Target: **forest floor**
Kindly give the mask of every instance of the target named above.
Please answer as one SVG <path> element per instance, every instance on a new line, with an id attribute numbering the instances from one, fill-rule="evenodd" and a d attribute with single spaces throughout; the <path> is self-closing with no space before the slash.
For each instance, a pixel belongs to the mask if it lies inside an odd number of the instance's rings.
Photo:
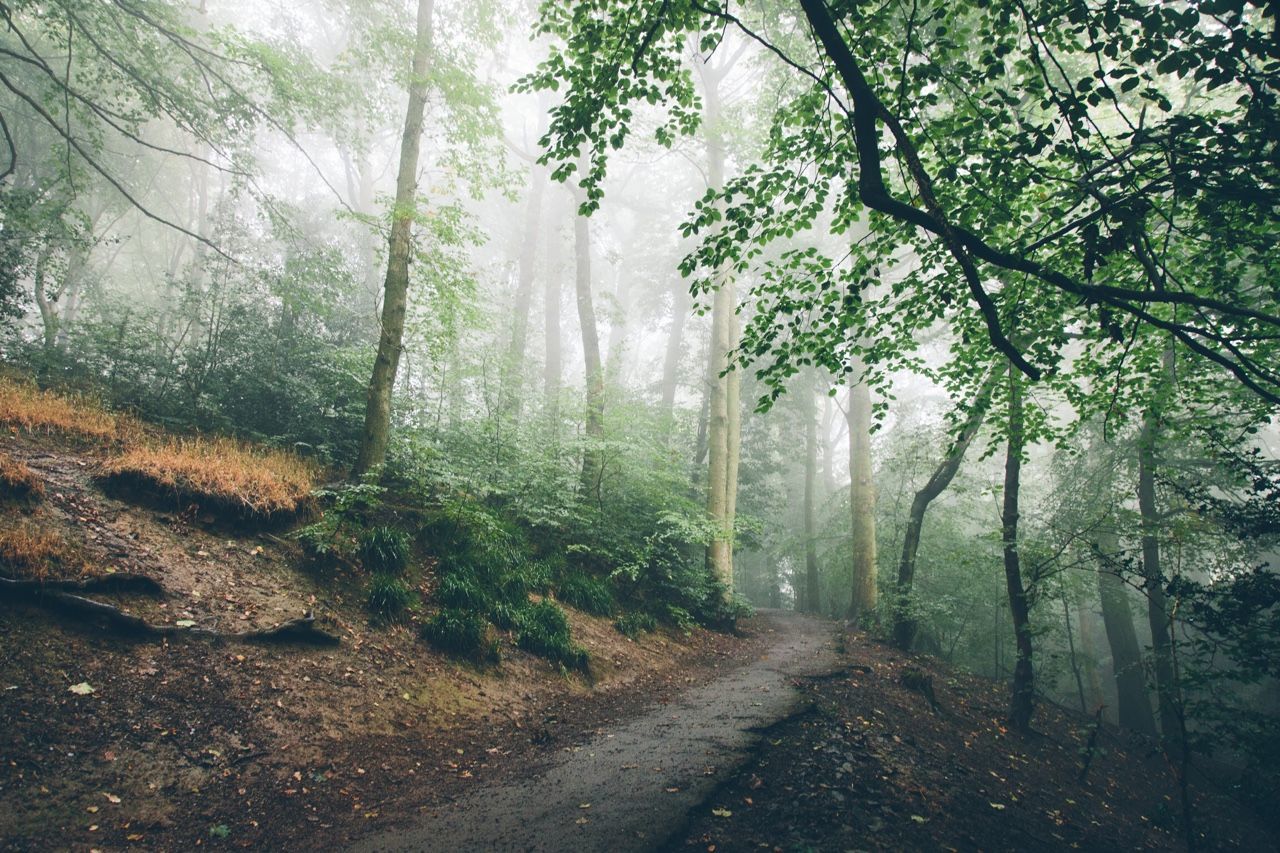
<path id="1" fill-rule="evenodd" d="M 147 574 L 168 590 L 165 599 L 95 594 L 155 624 L 189 623 L 224 632 L 267 628 L 309 609 L 342 643 L 333 649 L 229 643 L 195 635 L 130 640 L 35 606 L 8 602 L 0 613 L 0 850 L 422 848 L 478 829 L 499 847 L 707 850 L 1062 850 L 1181 849 L 1177 789 L 1168 765 L 1150 742 L 1104 726 L 1087 778 L 1077 780 L 1093 719 L 1055 706 L 1041 706 L 1031 738 L 1004 730 L 1005 685 L 951 671 L 932 659 L 903 655 L 832 623 L 766 612 L 745 622 L 741 634 L 655 632 L 629 642 L 607 620 L 570 612 L 574 637 L 592 653 L 592 677 L 565 674 L 515 649 L 494 669 L 454 663 L 421 643 L 411 625 L 381 626 L 368 622 L 359 577 L 308 572 L 297 547 L 278 535 L 221 529 L 179 507 L 144 505 L 102 492 L 94 477 L 96 455 L 45 439 L 0 437 L 0 450 L 27 465 L 46 486 L 43 502 L 0 514 L 0 530 L 24 525 L 59 536 L 97 572 Z M 1196 787 L 1196 829 L 1201 849 L 1273 850 L 1278 846 L 1258 817 L 1207 783 Z M 939 710 L 905 681 L 931 680 Z M 537 829 L 529 844 L 506 843 L 511 828 Z"/>

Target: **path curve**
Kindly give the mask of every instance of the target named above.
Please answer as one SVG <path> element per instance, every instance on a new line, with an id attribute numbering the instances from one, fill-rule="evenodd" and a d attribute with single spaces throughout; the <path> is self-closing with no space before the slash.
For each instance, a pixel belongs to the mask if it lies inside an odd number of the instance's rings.
<path id="1" fill-rule="evenodd" d="M 686 815 L 747 759 L 762 729 L 794 712 L 801 698 L 790 682 L 796 676 L 823 674 L 836 668 L 834 624 L 786 611 L 760 611 L 761 630 L 775 634 L 761 658 L 710 683 L 689 690 L 674 701 L 576 748 L 541 775 L 479 790 L 455 802 L 426 811 L 413 826 L 361 841 L 350 849 L 359 853 L 447 850 L 554 851 L 649 851 L 663 848 L 686 824 Z"/>

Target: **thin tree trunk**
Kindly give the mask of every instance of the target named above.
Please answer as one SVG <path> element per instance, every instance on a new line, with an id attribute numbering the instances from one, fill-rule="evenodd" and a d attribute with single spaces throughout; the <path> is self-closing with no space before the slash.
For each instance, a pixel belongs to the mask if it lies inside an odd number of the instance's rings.
<path id="1" fill-rule="evenodd" d="M 804 543 L 806 574 L 806 591 L 805 610 L 815 614 L 821 612 L 821 592 L 816 547 L 817 526 L 816 521 L 818 448 L 817 435 L 817 415 L 814 397 L 815 376 L 811 370 L 803 374 L 804 381 L 800 383 L 801 409 L 805 432 L 804 504 Z"/>
<path id="2" fill-rule="evenodd" d="M 875 519 L 876 499 L 871 451 L 871 426 L 872 404 L 869 387 L 863 382 L 851 387 L 846 415 L 848 430 L 852 548 L 852 584 L 849 619 L 859 621 L 875 611 L 877 604 L 877 549 Z"/>
<path id="3" fill-rule="evenodd" d="M 597 490 L 602 460 L 601 444 L 604 434 L 604 380 L 599 338 L 592 296 L 591 250 L 589 220 L 575 211 L 576 302 L 583 347 L 586 376 L 586 447 L 584 451 L 581 479 L 583 496 Z M 579 204 L 586 198 L 582 196 L 578 198 Z"/>
<path id="4" fill-rule="evenodd" d="M 434 0 L 418 0 L 416 35 L 392 220 L 378 350 L 368 389 L 366 413 L 361 446 L 351 474 L 356 480 L 385 463 L 390 427 L 391 399 L 401 354 L 408 292 L 412 225 L 417 204 L 417 172 L 428 83 L 427 76 L 432 44 L 432 23 Z"/>
<path id="5" fill-rule="evenodd" d="M 1000 372 L 993 368 L 980 386 L 970 406 L 969 413 L 957 439 L 924 486 L 914 495 L 905 531 L 895 590 L 893 635 L 894 643 L 902 649 L 908 649 L 915 637 L 916 623 L 909 610 L 908 600 L 914 579 L 916 560 L 925 514 L 931 502 L 947 488 L 957 473 L 968 447 L 981 426 Z"/>
<path id="6" fill-rule="evenodd" d="M 692 304 L 692 297 L 681 281 L 673 290 L 671 328 L 668 337 L 664 360 L 660 407 L 665 423 L 671 423 L 674 416 L 674 405 L 677 388 L 680 362 L 683 355 L 684 330 Z"/>
<path id="7" fill-rule="evenodd" d="M 504 414 L 518 419 L 524 402 L 524 368 L 539 236 L 541 204 L 546 182 L 545 168 L 536 165 L 531 171 L 529 195 L 526 204 L 523 243 L 518 263 L 518 276 L 513 308 L 511 336 L 503 365 L 502 384 L 502 407 Z"/>
<path id="8" fill-rule="evenodd" d="M 1158 509 L 1155 491 L 1155 462 L 1154 445 L 1157 428 L 1157 416 L 1153 413 L 1147 413 L 1139 441 L 1139 472 L 1138 497 L 1142 534 L 1141 538 L 1144 585 L 1148 603 L 1148 620 L 1152 638 L 1154 668 L 1161 734 L 1165 740 L 1171 740 L 1180 728 L 1175 698 L 1176 690 L 1172 657 L 1172 642 L 1164 586 L 1164 578 L 1160 558 Z"/>
<path id="9" fill-rule="evenodd" d="M 1140 650 L 1125 584 L 1119 574 L 1119 559 L 1120 549 L 1118 537 L 1113 530 L 1099 531 L 1090 545 L 1097 564 L 1097 582 L 1105 631 L 1112 660 L 1112 667 L 1117 693 L 1117 717 L 1120 725 L 1154 737 L 1157 732 L 1145 681 Z"/>
<path id="10" fill-rule="evenodd" d="M 1021 573 L 1018 537 L 1020 476 L 1022 455 L 1025 442 L 1022 393 L 1016 368 L 1009 365 L 1008 432 L 1002 515 L 1002 538 L 1006 583 L 1015 636 L 1017 653 L 1012 685 L 1009 719 L 1011 728 L 1028 732 L 1034 708 L 1034 686 L 1033 653 L 1028 600 Z"/>
<path id="11" fill-rule="evenodd" d="M 563 367 L 562 362 L 561 299 L 562 291 L 560 259 L 561 255 L 558 229 L 550 229 L 547 250 L 547 266 L 543 297 L 544 325 L 544 405 L 549 421 L 557 425 L 559 418 L 559 401 Z"/>

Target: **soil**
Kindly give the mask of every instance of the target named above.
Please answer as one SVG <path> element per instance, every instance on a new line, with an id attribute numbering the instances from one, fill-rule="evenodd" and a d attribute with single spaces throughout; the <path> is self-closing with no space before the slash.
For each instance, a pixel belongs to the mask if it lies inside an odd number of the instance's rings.
<path id="1" fill-rule="evenodd" d="M 96 457 L 91 449 L 70 449 L 51 440 L 14 435 L 0 439 L 0 449 L 27 464 L 45 482 L 46 498 L 32 510 L 8 509 L 0 524 L 32 524 L 61 536 L 97 573 L 126 572 L 152 576 L 170 593 L 164 600 L 128 595 L 92 595 L 157 624 L 187 624 L 229 633 L 265 629 L 312 609 L 321 627 L 343 639 L 334 649 L 233 644 L 185 635 L 159 642 L 130 640 L 33 606 L 0 603 L 0 850 L 174 850 L 194 847 L 292 849 L 331 847 L 373 832 L 388 819 L 546 765 L 563 748 L 692 684 L 710 680 L 751 658 L 762 637 L 663 630 L 628 641 L 607 620 L 569 611 L 574 638 L 592 653 L 590 678 L 568 674 L 509 646 L 501 667 L 479 668 L 439 655 L 417 638 L 416 624 L 372 625 L 362 605 L 362 579 L 342 572 L 313 575 L 297 546 L 277 533 L 237 533 L 202 517 L 200 507 L 135 504 L 103 493 L 94 479 Z M 435 582 L 427 571 L 421 579 L 424 592 Z"/>
<path id="2" fill-rule="evenodd" d="M 750 759 L 697 809 L 676 849 L 712 851 L 871 850 L 1057 851 L 1184 850 L 1179 791 L 1169 764 L 1153 741 L 1052 704 L 1038 704 L 1029 736 L 1006 729 L 1008 685 L 955 672 L 931 657 L 904 655 L 857 632 L 846 632 L 837 674 L 798 682 L 805 701 L 795 713 L 765 731 Z M 1274 817 L 1251 812 L 1206 778 L 1193 777 L 1195 850 L 1280 850 Z M 1080 774 L 1094 729 L 1098 734 L 1089 769 L 1082 782 Z M 938 711 L 921 692 L 921 676 L 931 682 Z"/>
<path id="3" fill-rule="evenodd" d="M 629 642 L 608 621 L 570 611 L 573 634 L 592 654 L 591 678 L 568 674 L 510 647 L 501 667 L 483 669 L 451 661 L 420 642 L 413 622 L 388 627 L 368 622 L 358 576 L 309 573 L 299 549 L 278 533 L 247 533 L 210 526 L 198 507 L 137 505 L 96 486 L 94 453 L 16 434 L 0 438 L 0 449 L 30 466 L 43 480 L 47 497 L 33 508 L 9 507 L 0 524 L 33 524 L 62 536 L 97 573 L 138 572 L 163 584 L 168 598 L 93 594 L 158 624 L 189 623 L 226 633 L 267 628 L 308 611 L 343 643 L 337 648 L 222 643 L 192 634 L 156 641 L 129 640 L 34 606 L 0 603 L 0 850 L 379 849 L 490 848 L 728 850 L 1183 850 L 1175 777 L 1154 743 L 1107 726 L 1100 728 L 1089 772 L 1080 782 L 1081 754 L 1096 726 L 1092 719 L 1049 704 L 1037 708 L 1035 735 L 1019 735 L 1004 728 L 1007 686 L 951 671 L 931 658 L 902 655 L 855 632 L 836 633 L 835 624 L 767 612 L 743 623 L 741 634 L 655 632 Z M 1261 818 L 1197 777 L 1194 814 L 1197 849 L 1273 850 L 1280 846 Z M 939 710 L 922 695 L 921 679 L 930 679 Z"/>

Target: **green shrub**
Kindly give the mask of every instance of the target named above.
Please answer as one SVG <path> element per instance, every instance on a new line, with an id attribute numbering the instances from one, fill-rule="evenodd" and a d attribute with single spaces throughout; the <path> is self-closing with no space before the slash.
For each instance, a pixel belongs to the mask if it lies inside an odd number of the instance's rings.
<path id="1" fill-rule="evenodd" d="M 481 616 L 464 610 L 445 607 L 422 626 L 422 636 L 434 646 L 448 653 L 479 658 L 495 662 L 500 658 L 497 642 L 490 638 L 488 622 Z"/>
<path id="2" fill-rule="evenodd" d="M 478 614 L 486 611 L 490 605 L 490 598 L 474 574 L 463 570 L 454 570 L 442 577 L 437 593 L 437 597 L 442 606 L 446 608 L 465 611 Z"/>
<path id="3" fill-rule="evenodd" d="M 552 602 L 544 600 L 527 608 L 519 628 L 517 643 L 521 648 L 568 668 L 586 672 L 589 660 L 586 650 L 572 641 L 567 617 L 563 610 Z"/>
<path id="4" fill-rule="evenodd" d="M 492 604 L 488 612 L 489 620 L 498 628 L 504 630 L 516 630 L 520 628 L 523 622 L 524 616 L 529 607 L 527 600 L 523 605 L 515 604 L 505 601 L 499 601 Z"/>
<path id="5" fill-rule="evenodd" d="M 634 639 L 642 632 L 651 632 L 657 628 L 657 620 L 652 614 L 637 611 L 623 614 L 614 621 L 615 628 L 626 637 Z"/>
<path id="6" fill-rule="evenodd" d="M 385 573 L 376 573 L 370 580 L 367 590 L 367 607 L 376 615 L 386 619 L 395 619 L 402 615 L 413 603 L 414 595 L 407 583 L 401 578 Z"/>
<path id="7" fill-rule="evenodd" d="M 557 596 L 559 600 L 584 612 L 599 616 L 611 616 L 615 610 L 616 606 L 612 592 L 605 581 L 580 573 L 571 573 L 562 579 L 558 587 Z"/>
<path id="8" fill-rule="evenodd" d="M 408 567 L 411 554 L 409 537 L 401 530 L 387 526 L 376 526 L 363 531 L 358 539 L 357 552 L 362 565 L 371 572 L 395 575 L 402 575 Z"/>

